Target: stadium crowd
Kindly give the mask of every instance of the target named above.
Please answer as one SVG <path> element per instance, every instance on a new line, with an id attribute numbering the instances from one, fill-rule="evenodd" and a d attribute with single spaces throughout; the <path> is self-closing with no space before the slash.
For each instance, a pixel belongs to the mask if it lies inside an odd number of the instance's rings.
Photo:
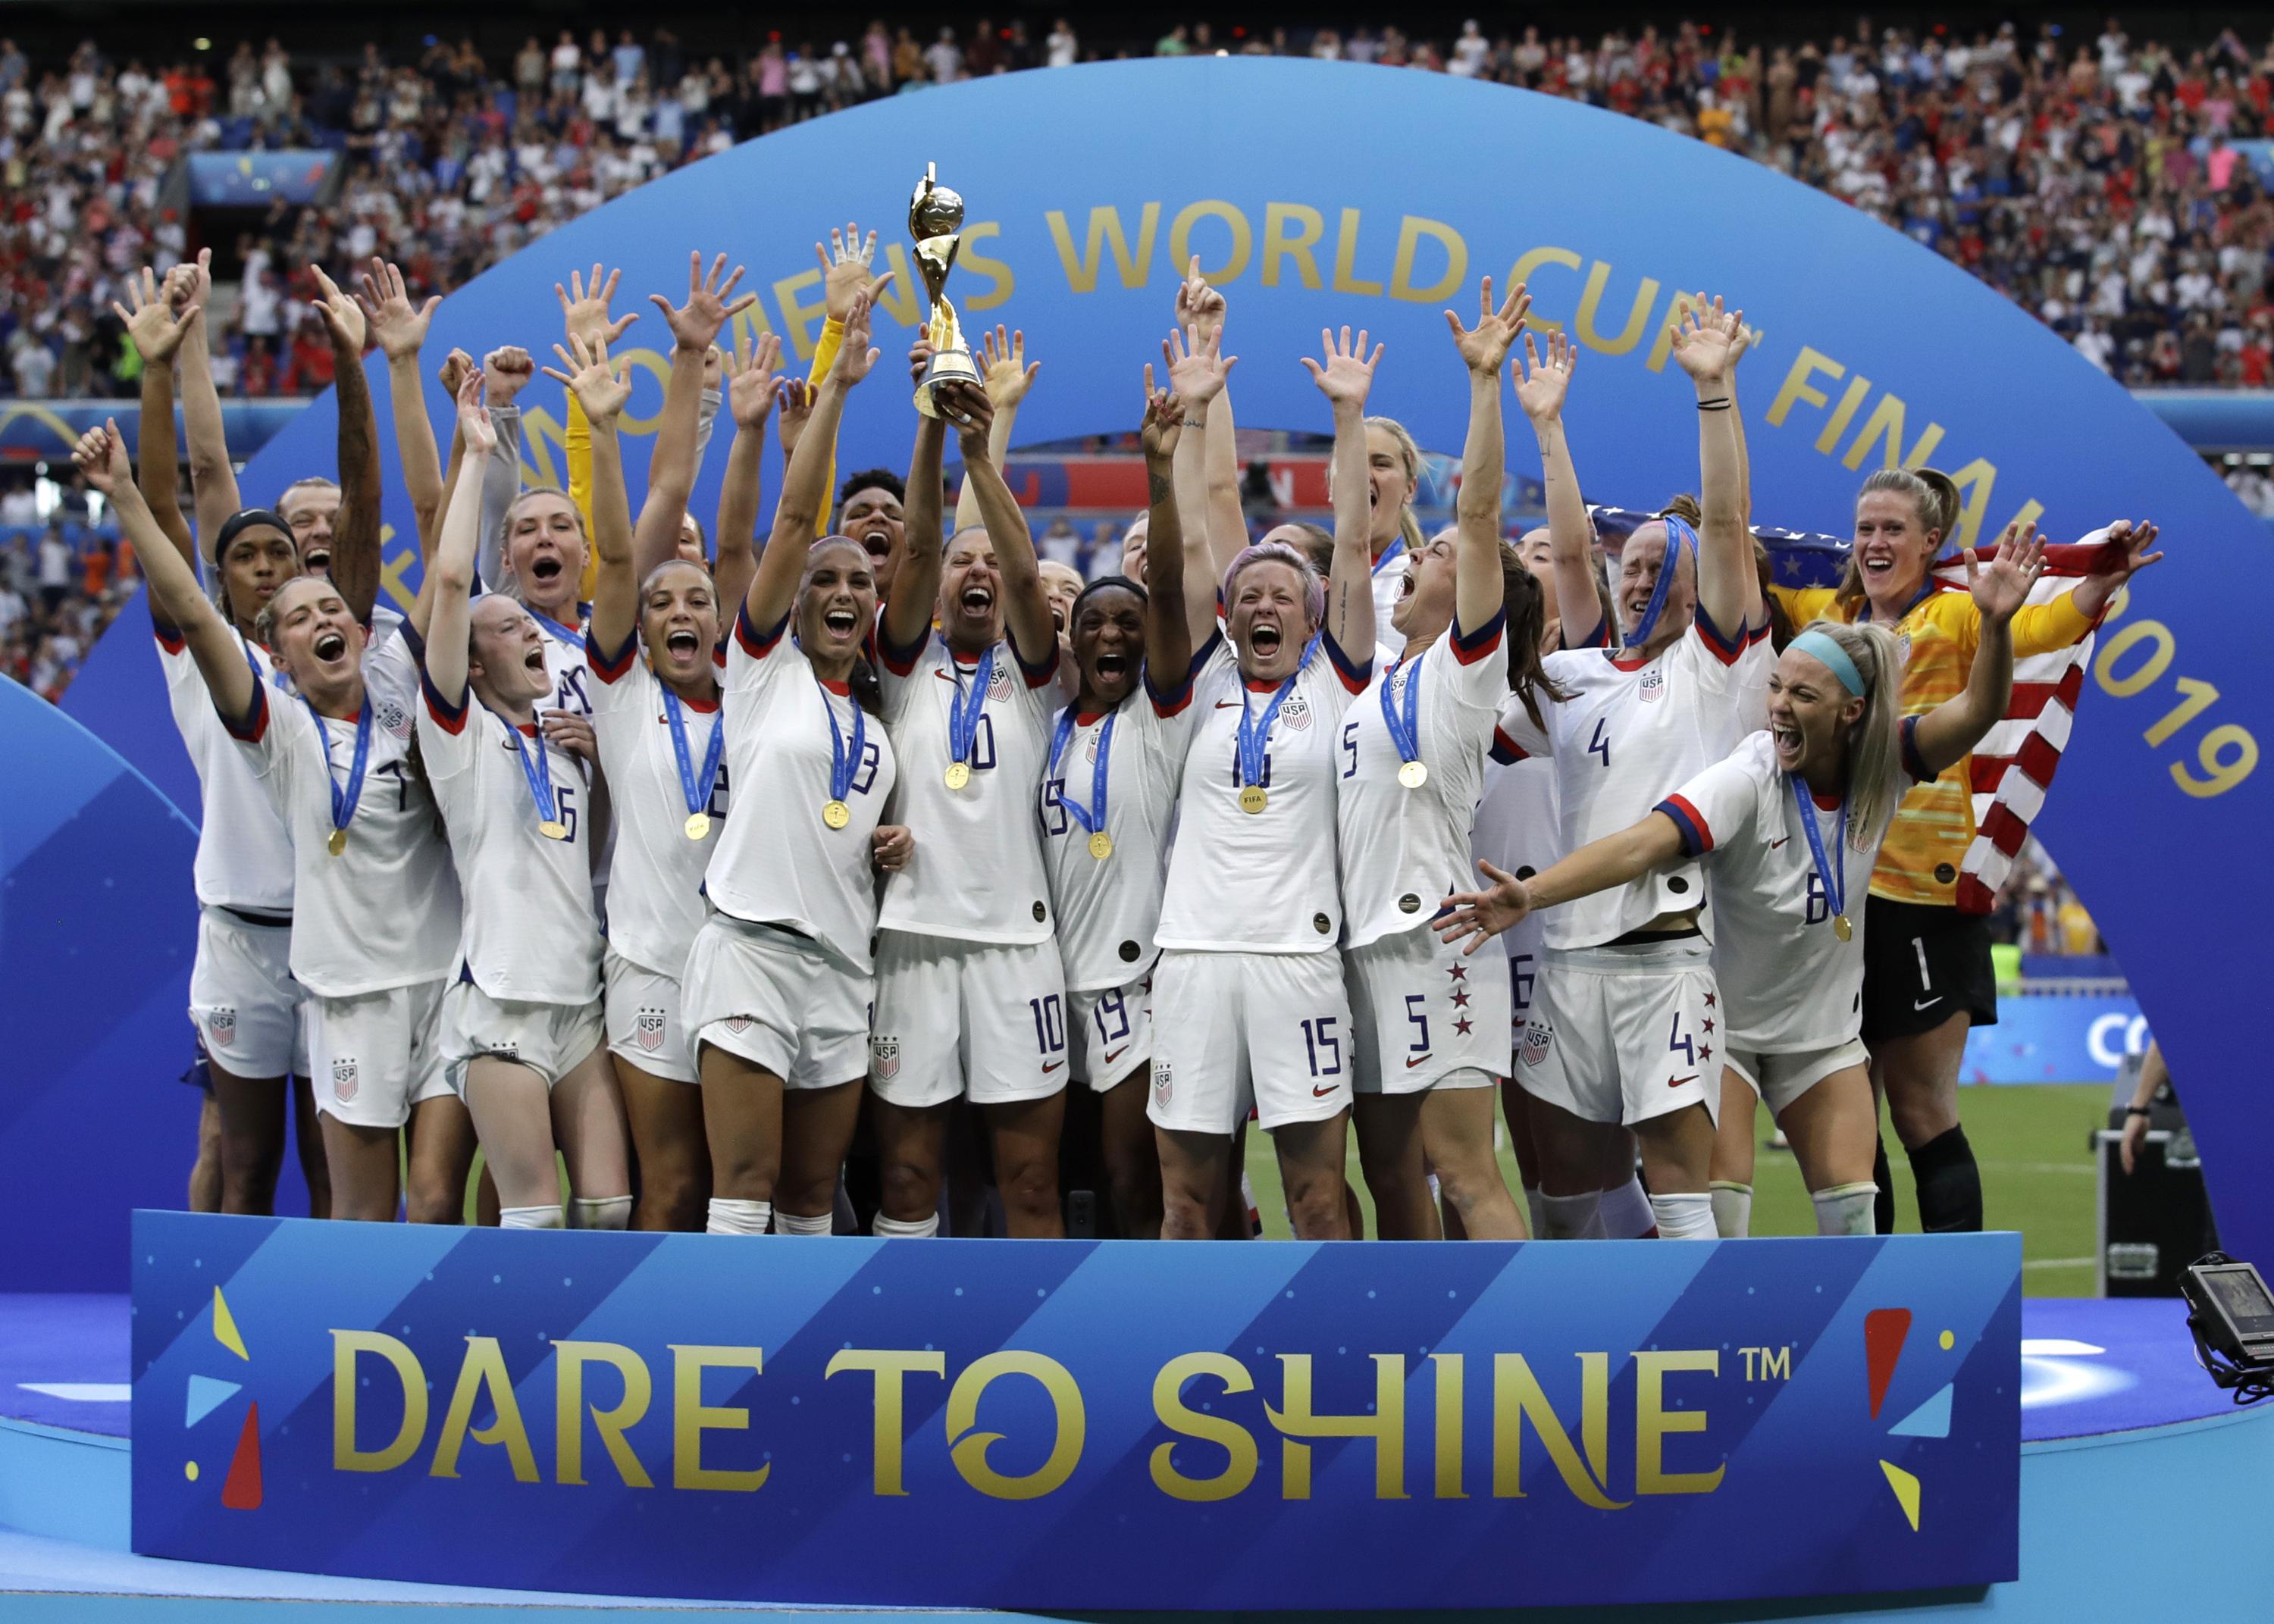
<path id="1" fill-rule="evenodd" d="M 1207 23 L 1173 25 L 1156 41 L 1089 39 L 1062 19 L 1037 38 L 1021 23 L 928 29 L 873 22 L 862 33 L 684 43 L 667 29 L 538 39 L 486 56 L 470 38 L 310 62 L 275 39 L 166 63 L 110 59 L 91 41 L 61 61 L 36 62 L 0 39 L 0 392 L 30 398 L 134 393 L 139 365 L 109 307 L 130 267 L 184 258 L 189 223 L 163 200 L 168 170 L 189 151 L 330 147 L 347 154 L 344 185 L 328 207 L 279 206 L 218 258 L 242 273 L 238 296 L 215 333 L 215 380 L 226 395 L 312 394 L 330 382 L 330 350 L 310 315 L 313 264 L 343 274 L 377 251 L 393 254 L 417 291 L 448 291 L 553 228 L 634 186 L 739 140 L 862 102 L 969 78 L 1130 55 L 1311 55 L 1517 84 L 1644 118 L 1775 167 L 1886 220 L 2031 311 L 2126 384 L 2264 387 L 2274 373 L 2274 309 L 2267 292 L 2274 204 L 2240 144 L 2265 138 L 2274 100 L 2274 40 L 2255 48 L 2233 32 L 2184 44 L 2132 35 L 2113 18 L 2093 40 L 2007 26 L 1973 35 L 1890 28 L 1816 40 L 1756 41 L 1692 22 L 1581 39 L 1487 34 L 1473 21 L 1446 42 L 1374 29 L 1213 33 Z"/>

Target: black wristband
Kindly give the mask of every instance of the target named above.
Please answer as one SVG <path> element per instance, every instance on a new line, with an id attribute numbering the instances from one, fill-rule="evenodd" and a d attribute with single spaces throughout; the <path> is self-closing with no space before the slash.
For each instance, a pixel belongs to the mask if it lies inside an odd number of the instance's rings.
<path id="1" fill-rule="evenodd" d="M 1698 410 L 1704 411 L 1728 410 L 1731 409 L 1732 402 L 1730 397 L 1717 397 L 1713 399 L 1698 402 Z"/>
<path id="2" fill-rule="evenodd" d="M 2146 1117 L 2152 1115 L 2151 1109 L 2146 1105 L 2128 1105 L 2126 1109 L 2127 1117 L 2135 1116 Z"/>

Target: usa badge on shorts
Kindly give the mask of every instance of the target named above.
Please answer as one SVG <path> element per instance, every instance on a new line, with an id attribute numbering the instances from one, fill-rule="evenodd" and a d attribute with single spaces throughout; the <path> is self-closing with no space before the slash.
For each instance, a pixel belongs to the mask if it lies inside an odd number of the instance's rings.
<path id="1" fill-rule="evenodd" d="M 335 1059 L 331 1067 L 331 1084 L 335 1101 L 343 1105 L 352 1101 L 359 1090 L 359 1071 L 358 1062 L 352 1058 Z"/>
<path id="2" fill-rule="evenodd" d="M 664 1011 L 655 1008 L 643 1008 L 638 1011 L 636 1019 L 634 1038 L 639 1049 L 652 1053 L 660 1047 L 664 1037 L 666 1021 Z"/>
<path id="3" fill-rule="evenodd" d="M 216 1047 L 226 1048 L 232 1046 L 237 1028 L 237 1012 L 233 1007 L 217 1007 L 208 1011 L 207 1023 L 208 1040 Z"/>
<path id="4" fill-rule="evenodd" d="M 1169 1102 L 1172 1091 L 1172 1067 L 1170 1062 L 1156 1057 L 1152 1064 L 1151 1079 L 1155 1103 L 1164 1106 Z"/>
<path id="5" fill-rule="evenodd" d="M 1642 674 L 1639 686 L 1639 696 L 1645 703 L 1655 703 L 1663 697 L 1666 690 L 1664 674 L 1661 669 L 1654 665 Z"/>
<path id="6" fill-rule="evenodd" d="M 897 1075 L 900 1065 L 900 1047 L 897 1036 L 871 1036 L 870 1046 L 872 1075 L 880 1080 L 890 1080 Z"/>
<path id="7" fill-rule="evenodd" d="M 1527 1065 L 1536 1067 L 1543 1064 L 1552 1043 L 1553 1034 L 1549 1027 L 1534 1021 L 1525 1027 L 1520 1051 L 1520 1058 Z"/>

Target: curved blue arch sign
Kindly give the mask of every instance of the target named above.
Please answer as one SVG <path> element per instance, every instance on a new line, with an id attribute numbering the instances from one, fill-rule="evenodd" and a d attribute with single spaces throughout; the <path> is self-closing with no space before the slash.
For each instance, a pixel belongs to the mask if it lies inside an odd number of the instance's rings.
<path id="1" fill-rule="evenodd" d="M 2220 1191 L 2224 1232 L 2237 1252 L 2274 1258 L 2274 1212 L 2241 1198 L 2274 1182 L 2274 1142 L 2255 1080 L 2229 1067 L 2261 1047 L 2245 989 L 2262 973 L 2269 866 L 2252 854 L 2274 808 L 2255 735 L 2273 725 L 2255 680 L 2267 638 L 2255 618 L 2213 613 L 2265 549 L 2263 530 L 2176 437 L 2051 332 L 1986 287 L 1888 229 L 1767 169 L 1638 122 L 1502 86 L 1347 64 L 1231 58 L 1126 63 L 1005 77 L 895 98 L 753 141 L 639 190 L 541 240 L 448 299 L 434 321 L 428 356 L 513 342 L 546 356 L 560 331 L 553 282 L 597 259 L 624 267 L 625 309 L 652 290 L 679 295 L 690 247 L 747 262 L 759 318 L 803 357 L 822 321 L 813 238 L 849 214 L 880 230 L 880 259 L 900 272 L 878 336 L 895 350 L 919 315 L 905 235 L 905 199 L 929 160 L 969 203 L 963 252 L 950 288 L 969 325 L 1015 322 L 1045 366 L 1019 425 L 1030 440 L 1110 432 L 1137 421 L 1141 366 L 1158 351 L 1187 253 L 1229 294 L 1238 411 L 1246 424 L 1325 429 L 1328 415 L 1297 361 L 1326 323 L 1363 325 L 1389 344 L 1374 400 L 1434 447 L 1459 446 L 1466 398 L 1439 312 L 1471 302 L 1480 275 L 1529 282 L 1537 322 L 1569 324 L 1583 350 L 1567 422 L 1589 495 L 1642 506 L 1696 481 L 1691 396 L 1667 360 L 1677 289 L 1725 293 L 1762 335 L 1742 374 L 1759 521 L 1844 534 L 1863 475 L 1886 462 L 1933 462 L 1959 481 L 1968 539 L 2025 515 L 2066 538 L 2120 515 L 2157 519 L 2170 550 L 2104 633 L 2056 794 L 2037 827 L 2092 907 L 2161 1034 Z M 90 725 L 177 783 L 179 756 L 154 682 L 109 680 Z M 913 418 L 896 374 L 856 395 L 843 429 L 840 466 L 905 462 Z M 322 403 L 270 443 L 248 470 L 247 494 L 266 499 L 297 475 L 333 467 L 333 416 Z M 531 475 L 558 477 L 560 391 L 542 380 L 524 397 Z M 660 398 L 661 327 L 652 312 L 629 336 L 640 377 L 632 426 L 651 422 Z M 415 576 L 407 503 L 391 488 L 390 590 L 406 598 Z M 723 457 L 712 455 L 695 507 L 709 512 Z M 1537 473 L 1519 433 L 1511 468 Z"/>

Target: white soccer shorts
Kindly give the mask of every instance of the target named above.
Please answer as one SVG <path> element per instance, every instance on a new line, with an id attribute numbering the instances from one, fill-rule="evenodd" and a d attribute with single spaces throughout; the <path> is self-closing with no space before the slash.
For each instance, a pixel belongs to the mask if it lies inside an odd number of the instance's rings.
<path id="1" fill-rule="evenodd" d="M 714 914 L 696 936 L 681 985 L 682 1009 L 692 1050 L 710 1044 L 775 1075 L 789 1088 L 823 1088 L 859 1081 L 866 1072 L 872 979 L 829 955 L 817 942 L 795 933 Z"/>
<path id="2" fill-rule="evenodd" d="M 1869 1055 L 1860 1038 L 1852 1038 L 1841 1044 L 1802 1052 L 1766 1054 L 1733 1049 L 1723 1056 L 1727 1063 L 1779 1116 L 1805 1093 L 1832 1074 L 1849 1067 L 1868 1068 Z"/>
<path id="3" fill-rule="evenodd" d="M 1073 1041 L 1073 1077 L 1099 1094 L 1105 1093 L 1149 1064 L 1153 1046 L 1151 1013 L 1152 978 L 1149 973 L 1119 988 L 1066 994 L 1070 1036 Z"/>
<path id="4" fill-rule="evenodd" d="M 690 1085 L 696 1081 L 692 1045 L 682 1027 L 681 982 L 636 964 L 610 949 L 604 959 L 604 1017 L 609 1052 L 651 1075 Z"/>
<path id="5" fill-rule="evenodd" d="M 1156 1026 L 1148 1116 L 1157 1128 L 1230 1136 L 1253 1107 L 1263 1129 L 1329 1118 L 1350 1107 L 1356 1043 L 1338 952 L 1271 954 L 1167 950 L 1153 973 L 1156 1007 L 1174 1015 Z"/>
<path id="6" fill-rule="evenodd" d="M 1054 940 L 1033 944 L 974 944 L 894 930 L 881 931 L 877 958 L 877 991 L 869 1070 L 870 1088 L 886 1102 L 909 1108 L 930 1107 L 965 1094 L 974 1104 L 1005 1103 L 1046 1097 L 1063 1089 L 1068 1079 L 1069 1046 L 1062 962 Z"/>
<path id="7" fill-rule="evenodd" d="M 1512 1076 L 1527 1093 L 1589 1121 L 1634 1124 L 1691 1104 L 1702 1104 L 1718 1123 L 1723 1021 L 1707 945 L 1699 936 L 1679 939 L 1547 953 L 1535 986 L 1532 1014 L 1518 1044 Z"/>
<path id="8" fill-rule="evenodd" d="M 1438 1086 L 1475 1086 L 1507 1074 L 1510 1064 L 1510 985 L 1503 956 L 1463 956 L 1458 944 L 1447 945 L 1427 925 L 1384 936 L 1344 955 L 1355 1034 L 1353 1087 L 1359 1093 L 1406 1094 Z"/>
<path id="9" fill-rule="evenodd" d="M 299 1031 L 304 989 L 293 980 L 289 967 L 290 925 L 258 926 L 215 906 L 201 907 L 187 1011 L 212 1064 L 237 1078 L 266 1079 L 307 1071 Z"/>
<path id="10" fill-rule="evenodd" d="M 418 1102 L 451 1094 L 440 1052 L 440 1011 L 446 982 L 439 980 L 350 997 L 328 998 L 311 995 L 304 1008 L 316 1109 L 341 1122 L 364 1127 L 395 1130 L 405 1124 Z"/>
<path id="11" fill-rule="evenodd" d="M 495 1057 L 518 1063 L 540 1075 L 549 1090 L 602 1046 L 605 1032 L 598 1003 L 568 1005 L 493 999 L 474 983 L 462 978 L 448 984 L 442 999 L 442 1053 L 450 1088 L 464 1097 L 467 1064 L 476 1057 Z"/>

